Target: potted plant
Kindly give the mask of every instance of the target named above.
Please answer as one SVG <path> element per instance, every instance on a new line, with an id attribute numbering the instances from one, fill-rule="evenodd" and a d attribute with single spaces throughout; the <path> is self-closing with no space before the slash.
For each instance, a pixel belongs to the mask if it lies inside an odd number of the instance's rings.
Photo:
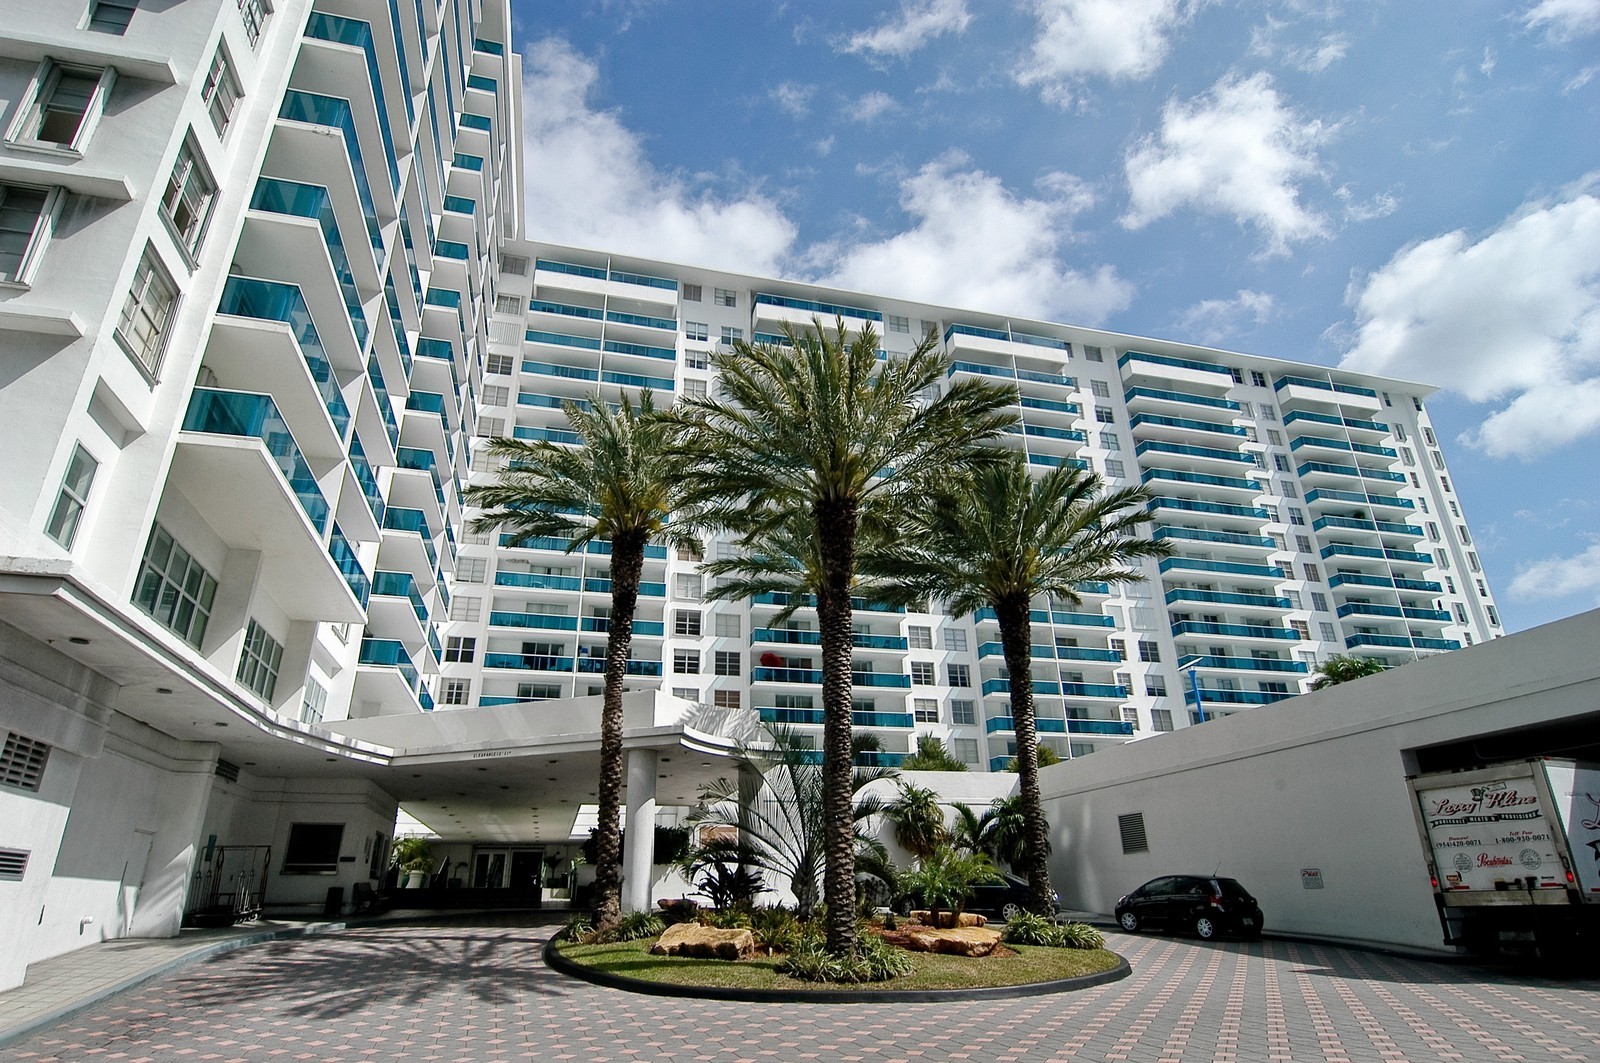
<path id="1" fill-rule="evenodd" d="M 429 841 L 421 837 L 406 837 L 397 840 L 394 846 L 393 858 L 395 863 L 406 875 L 405 888 L 421 888 L 425 886 L 429 872 L 433 869 L 435 861 Z"/>

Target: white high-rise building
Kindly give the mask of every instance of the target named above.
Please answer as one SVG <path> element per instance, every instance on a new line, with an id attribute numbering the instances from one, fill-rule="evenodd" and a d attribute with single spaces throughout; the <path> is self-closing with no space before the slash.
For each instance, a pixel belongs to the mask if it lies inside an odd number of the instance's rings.
<path id="1" fill-rule="evenodd" d="M 1005 316 L 1006 308 L 955 309 L 524 241 L 519 72 L 506 0 L 89 0 L 41 7 L 0 27 L 0 740 L 0 989 L 18 982 L 27 963 L 106 937 L 168 934 L 209 898 L 248 894 L 269 877 L 273 904 L 322 906 L 326 892 L 379 878 L 399 801 L 468 799 L 502 844 L 568 838 L 577 808 L 529 817 L 531 775 L 450 766 L 457 749 L 398 773 L 404 749 L 350 736 L 375 718 L 425 724 L 432 709 L 571 699 L 597 691 L 610 602 L 605 549 L 511 548 L 464 534 L 461 485 L 493 476 L 480 442 L 491 435 L 568 440 L 561 402 L 646 387 L 676 397 L 715 388 L 709 353 L 735 337 L 764 340 L 819 317 L 876 328 L 890 357 L 933 330 L 961 373 L 1016 381 L 1022 422 L 1008 441 L 1041 468 L 1072 462 L 1153 490 L 1154 531 L 1176 550 L 1138 586 L 1083 586 L 1079 602 L 1036 602 L 1034 673 L 1043 738 L 1065 757 L 1293 695 L 1324 656 L 1348 650 L 1394 662 L 1495 636 L 1500 624 L 1417 386 L 1284 361 Z M 773 602 L 709 603 L 696 558 L 651 548 L 634 642 L 635 685 L 808 728 L 820 718 L 816 634 L 807 609 L 779 628 Z M 975 768 L 1001 767 L 1015 749 L 993 619 L 884 611 L 857 611 L 856 720 L 893 764 L 929 733 Z"/>

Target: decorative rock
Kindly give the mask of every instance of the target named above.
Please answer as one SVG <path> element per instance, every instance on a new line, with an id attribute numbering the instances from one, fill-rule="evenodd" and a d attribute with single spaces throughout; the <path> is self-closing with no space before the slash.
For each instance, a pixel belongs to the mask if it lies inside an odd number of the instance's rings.
<path id="1" fill-rule="evenodd" d="M 926 910 L 913 910 L 909 917 L 914 921 L 925 925 L 948 929 L 952 928 L 981 927 L 987 925 L 987 917 L 979 914 L 962 912 L 959 916 L 950 911 L 940 911 L 935 924 L 931 911 Z"/>
<path id="2" fill-rule="evenodd" d="M 1001 941 L 1001 932 L 981 927 L 964 927 L 954 929 L 913 931 L 909 934 L 907 947 L 914 951 L 942 953 L 970 957 L 988 956 Z"/>
<path id="3" fill-rule="evenodd" d="M 650 949 L 650 953 L 656 955 L 674 955 L 729 960 L 737 960 L 753 955 L 756 947 L 754 933 L 748 929 L 723 929 L 703 926 L 697 923 L 681 923 L 668 928 Z"/>

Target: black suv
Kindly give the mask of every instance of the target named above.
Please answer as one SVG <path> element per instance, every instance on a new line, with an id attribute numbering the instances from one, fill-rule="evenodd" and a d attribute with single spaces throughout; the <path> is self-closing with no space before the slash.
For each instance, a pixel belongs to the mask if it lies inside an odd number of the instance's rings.
<path id="1" fill-rule="evenodd" d="M 1149 881 L 1118 900 L 1114 910 L 1115 916 L 1122 929 L 1131 932 L 1146 928 L 1191 931 L 1204 940 L 1226 932 L 1252 938 L 1261 935 L 1262 913 L 1256 900 L 1235 879 L 1181 875 L 1162 877 Z"/>

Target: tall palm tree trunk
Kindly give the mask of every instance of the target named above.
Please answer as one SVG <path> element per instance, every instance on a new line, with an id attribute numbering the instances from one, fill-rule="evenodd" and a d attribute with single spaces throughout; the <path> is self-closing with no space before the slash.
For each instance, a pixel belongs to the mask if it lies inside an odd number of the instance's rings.
<path id="1" fill-rule="evenodd" d="M 822 655 L 824 726 L 823 754 L 824 840 L 823 898 L 826 906 L 827 951 L 836 956 L 854 955 L 857 942 L 852 773 L 852 710 L 853 706 L 851 585 L 854 573 L 854 542 L 858 519 L 857 506 L 851 501 L 819 501 L 814 509 L 823 570 L 817 605 Z"/>
<path id="2" fill-rule="evenodd" d="M 1043 812 L 1038 777 L 1038 744 L 1031 671 L 1031 624 L 1028 599 L 1016 595 L 994 603 L 1009 677 L 1011 710 L 1018 748 L 1017 757 L 1026 843 L 1024 858 L 1025 873 L 1029 883 L 1029 908 L 1038 914 L 1049 915 L 1054 913 L 1053 890 L 1049 879 L 1047 826 Z"/>
<path id="3" fill-rule="evenodd" d="M 607 637 L 600 748 L 601 760 L 597 796 L 599 808 L 596 842 L 596 871 L 593 921 L 596 930 L 608 930 L 620 922 L 621 846 L 620 813 L 624 773 L 623 746 L 623 690 L 631 648 L 632 631 L 643 564 L 645 536 L 633 532 L 617 535 L 612 542 L 612 608 Z M 653 844 L 652 824 L 633 824 L 635 845 Z"/>

